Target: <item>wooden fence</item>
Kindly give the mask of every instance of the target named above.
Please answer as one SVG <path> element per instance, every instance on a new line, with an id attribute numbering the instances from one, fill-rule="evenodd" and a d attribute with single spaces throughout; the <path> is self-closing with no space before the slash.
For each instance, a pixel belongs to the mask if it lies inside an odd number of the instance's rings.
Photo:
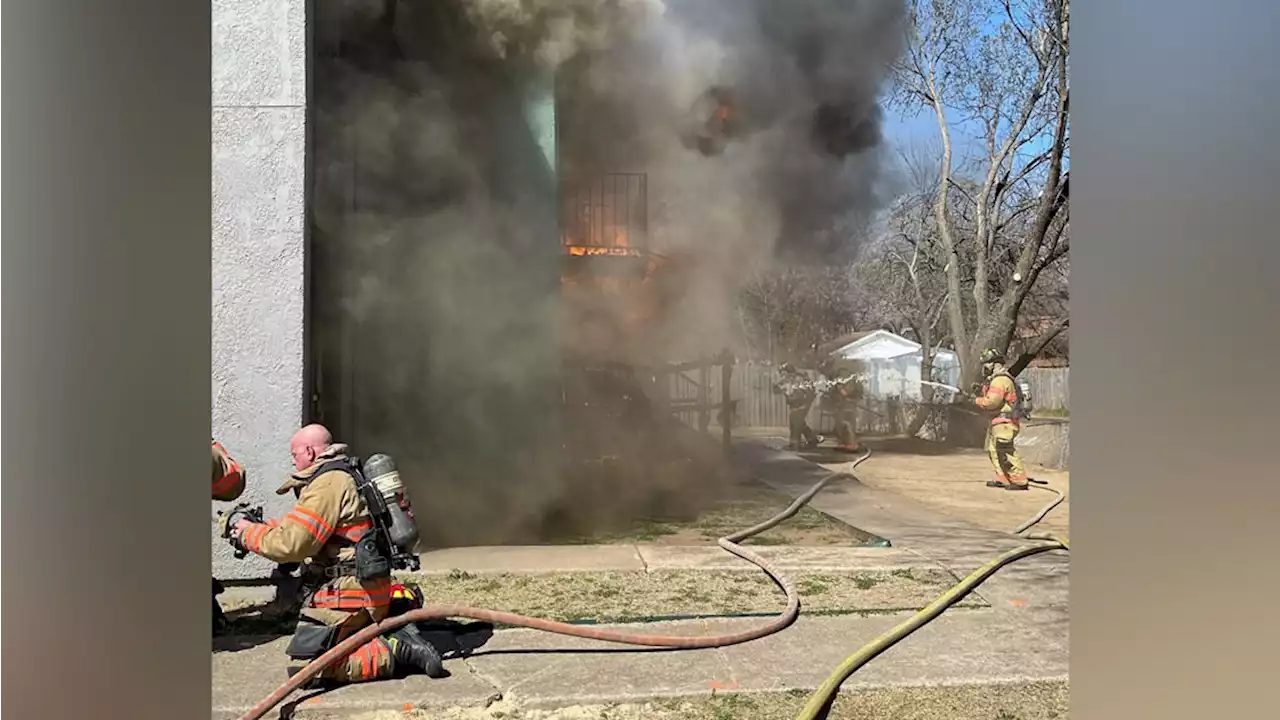
<path id="1" fill-rule="evenodd" d="M 1020 379 L 1025 379 L 1031 387 L 1033 402 L 1036 409 L 1058 413 L 1069 413 L 1069 368 L 1027 368 L 1020 374 Z"/>
<path id="2" fill-rule="evenodd" d="M 729 379 L 729 395 L 734 409 L 732 427 L 767 427 L 784 428 L 788 426 L 788 410 L 783 396 L 773 391 L 773 384 L 778 378 L 776 367 L 768 364 L 741 361 L 734 364 Z M 661 379 L 674 415 L 692 427 L 705 429 L 708 422 L 718 425 L 724 373 L 713 359 L 700 366 L 691 362 L 682 369 L 674 368 Z M 921 403 L 893 397 L 881 398 L 864 398 L 858 405 L 857 420 L 859 434 L 895 435 L 905 431 Z M 1030 383 L 1037 410 L 1069 412 L 1069 368 L 1028 368 L 1020 375 Z M 927 438 L 940 439 L 945 436 L 946 414 L 945 405 L 933 406 L 921 434 Z M 808 415 L 808 424 L 820 433 L 830 433 L 834 427 L 834 416 L 819 402 L 815 402 Z"/>
<path id="3" fill-rule="evenodd" d="M 729 380 L 729 394 L 733 408 L 732 427 L 763 427 L 784 428 L 788 426 L 788 410 L 783 396 L 772 389 L 777 377 L 776 366 L 746 362 L 733 364 Z M 696 367 L 670 372 L 664 379 L 672 414 L 691 427 L 705 429 L 707 422 L 719 426 L 719 406 L 722 400 L 724 374 L 721 367 L 712 367 L 709 360 L 706 371 Z M 859 433 L 898 434 L 909 425 L 918 403 L 900 401 L 895 398 L 882 399 L 865 399 L 859 403 L 857 422 Z M 819 402 L 815 402 L 808 415 L 808 423 L 819 433 L 833 432 L 835 421 L 833 414 Z M 922 434 L 928 436 L 942 433 L 941 426 L 935 429 L 944 414 L 940 405 L 936 414 L 938 422 L 931 418 Z M 703 412 L 700 407 L 714 406 L 711 412 Z"/>

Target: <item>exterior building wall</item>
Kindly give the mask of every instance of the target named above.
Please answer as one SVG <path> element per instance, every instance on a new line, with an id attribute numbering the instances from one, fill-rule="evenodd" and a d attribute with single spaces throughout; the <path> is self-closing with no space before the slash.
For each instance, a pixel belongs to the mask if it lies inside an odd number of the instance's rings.
<path id="1" fill-rule="evenodd" d="M 273 493 L 291 467 L 286 443 L 303 419 L 305 343 L 306 247 L 307 0 L 212 0 L 212 433 L 248 470 L 248 484 L 242 500 L 265 504 L 268 515 L 284 513 L 291 499 Z M 265 576 L 272 565 L 257 557 L 235 560 L 226 542 L 212 535 L 213 575 L 225 579 Z M 214 510 L 229 506 L 214 502 Z"/>

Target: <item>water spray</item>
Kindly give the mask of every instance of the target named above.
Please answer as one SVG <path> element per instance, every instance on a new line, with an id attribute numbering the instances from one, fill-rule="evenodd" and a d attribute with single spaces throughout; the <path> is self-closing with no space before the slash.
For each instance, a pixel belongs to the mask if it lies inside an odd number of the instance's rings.
<path id="1" fill-rule="evenodd" d="M 962 392 L 960 388 L 939 382 L 921 380 L 919 384 L 933 386 L 952 391 L 956 393 L 960 393 Z"/>

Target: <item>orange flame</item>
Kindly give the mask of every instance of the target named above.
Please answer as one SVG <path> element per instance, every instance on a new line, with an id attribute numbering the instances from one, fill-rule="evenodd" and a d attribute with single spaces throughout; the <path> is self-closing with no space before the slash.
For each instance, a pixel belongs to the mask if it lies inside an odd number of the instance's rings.
<path id="1" fill-rule="evenodd" d="M 616 247 L 584 245 L 566 245 L 567 254 L 574 256 L 615 256 L 640 257 L 642 253 L 636 249 L 624 246 Z"/>

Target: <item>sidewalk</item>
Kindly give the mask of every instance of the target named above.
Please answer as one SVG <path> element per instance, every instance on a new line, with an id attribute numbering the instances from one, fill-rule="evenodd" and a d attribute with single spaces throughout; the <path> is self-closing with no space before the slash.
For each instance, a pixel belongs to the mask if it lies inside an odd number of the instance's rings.
<path id="1" fill-rule="evenodd" d="M 832 483 L 811 501 L 810 507 L 890 540 L 894 547 L 927 557 L 962 578 L 999 555 L 1032 542 L 1010 534 L 982 529 L 963 521 L 928 509 L 901 495 L 878 490 L 853 481 Z M 1006 567 L 985 581 L 977 590 L 994 605 L 992 611 L 1032 625 L 1051 643 L 1067 648 L 1069 633 L 1069 557 L 1065 551 L 1054 551 L 1026 558 Z M 797 496 L 830 472 L 793 454 L 748 440 L 734 443 L 740 461 L 750 466 L 755 476 L 778 491 Z"/>
<path id="2" fill-rule="evenodd" d="M 673 652 L 625 648 L 527 630 L 498 631 L 487 645 L 467 659 L 447 662 L 452 677 L 435 681 L 419 677 L 347 687 L 303 701 L 295 709 L 293 719 L 331 717 L 340 712 L 483 705 L 499 696 L 523 706 L 545 707 L 602 702 L 623 702 L 725 691 L 776 691 L 815 688 L 848 654 L 909 616 L 910 612 L 885 615 L 802 618 L 786 631 L 754 642 L 727 648 Z M 906 685 L 992 684 L 1066 679 L 1068 671 L 1066 648 L 1046 642 L 1027 624 L 997 620 L 990 611 L 958 610 L 945 614 L 859 671 L 844 685 L 848 689 Z M 214 718 L 234 718 L 282 682 L 281 660 L 288 637 L 236 653 L 217 653 L 214 657 Z M 709 620 L 647 624 L 645 632 L 698 635 L 739 630 L 761 620 Z"/>
<path id="3" fill-rule="evenodd" d="M 609 545 L 474 547 L 443 550 L 421 555 L 421 568 L 418 574 L 443 575 L 459 570 L 474 574 L 680 570 L 696 569 L 751 572 L 761 572 L 758 567 L 727 552 L 714 543 L 700 546 Z M 840 547 L 752 546 L 753 550 L 784 571 L 852 571 L 937 567 L 936 563 L 911 552 L 893 548 Z"/>
<path id="4" fill-rule="evenodd" d="M 482 707 L 499 696 L 522 707 L 548 707 L 737 691 L 813 690 L 837 664 L 863 644 L 912 614 L 908 612 L 800 618 L 792 627 L 774 636 L 730 648 L 675 652 L 631 648 L 520 629 L 501 630 L 468 658 L 445 661 L 452 677 L 434 681 L 422 677 L 352 686 L 319 695 L 298 694 L 291 698 L 294 718 L 337 718 L 369 711 L 462 706 Z M 991 608 L 953 608 L 861 669 L 843 685 L 849 690 L 885 687 L 1066 681 L 1068 670 L 1068 562 L 1065 552 L 1052 552 L 1028 558 L 1002 570 L 977 589 Z M 803 548 L 779 546 L 755 548 L 783 570 L 848 571 L 942 566 L 962 577 L 1000 553 L 1028 542 L 1005 534 L 983 530 L 926 509 L 902 497 L 869 488 L 855 481 L 834 482 L 812 501 L 814 508 L 892 541 L 891 548 Z M 623 545 L 455 549 L 423 555 L 423 573 L 441 575 L 458 569 L 473 574 L 664 570 L 698 568 L 760 572 L 718 548 Z M 213 653 L 213 718 L 234 718 L 283 681 L 287 638 L 240 638 L 246 648 Z M 764 483 L 796 496 L 827 474 L 823 469 L 791 454 L 746 439 L 735 444 L 738 456 Z M 703 635 L 758 624 L 762 619 L 710 619 L 646 624 L 646 632 Z"/>

